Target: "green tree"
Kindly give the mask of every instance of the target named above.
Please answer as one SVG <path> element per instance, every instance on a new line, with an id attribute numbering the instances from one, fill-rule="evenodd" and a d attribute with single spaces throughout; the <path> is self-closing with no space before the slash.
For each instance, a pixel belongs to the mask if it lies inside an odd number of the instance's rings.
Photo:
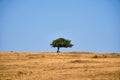
<path id="1" fill-rule="evenodd" d="M 57 53 L 61 52 L 58 50 L 63 47 L 65 48 L 72 47 L 74 45 L 70 43 L 72 42 L 71 41 L 67 39 L 61 38 L 57 38 L 59 39 L 53 40 L 53 41 L 50 45 L 53 47 L 57 47 Z"/>

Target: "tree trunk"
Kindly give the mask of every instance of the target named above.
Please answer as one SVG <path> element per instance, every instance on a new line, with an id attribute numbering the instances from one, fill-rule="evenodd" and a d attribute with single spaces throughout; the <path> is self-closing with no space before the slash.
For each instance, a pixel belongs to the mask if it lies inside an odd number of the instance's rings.
<path id="1" fill-rule="evenodd" d="M 60 47 L 57 47 L 57 53 L 61 52 L 59 51 Z"/>

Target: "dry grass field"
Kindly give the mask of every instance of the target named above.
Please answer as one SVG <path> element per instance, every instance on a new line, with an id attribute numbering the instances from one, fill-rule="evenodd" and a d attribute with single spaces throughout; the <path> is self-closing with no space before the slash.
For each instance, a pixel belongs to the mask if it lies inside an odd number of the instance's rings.
<path id="1" fill-rule="evenodd" d="M 72 52 L 56 53 L 52 53 L 48 52 L 48 53 L 43 52 L 39 53 L 18 52 L 0 52 L 0 80 L 120 80 L 120 54 L 116 54 L 114 53 L 108 54 L 84 52 Z"/>

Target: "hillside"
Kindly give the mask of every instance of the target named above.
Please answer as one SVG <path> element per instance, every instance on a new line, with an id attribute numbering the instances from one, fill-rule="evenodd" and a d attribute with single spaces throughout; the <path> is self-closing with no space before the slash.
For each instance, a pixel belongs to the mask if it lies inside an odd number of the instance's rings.
<path id="1" fill-rule="evenodd" d="M 0 52 L 0 80 L 120 80 L 120 54 L 111 53 L 111 54 L 96 53 L 84 52 L 67 52 L 61 53 L 43 52 L 38 53 L 22 52 Z"/>

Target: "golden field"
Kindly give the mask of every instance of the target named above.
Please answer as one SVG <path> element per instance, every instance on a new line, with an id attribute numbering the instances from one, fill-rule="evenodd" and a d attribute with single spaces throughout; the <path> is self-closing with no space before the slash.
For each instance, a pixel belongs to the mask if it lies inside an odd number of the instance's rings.
<path id="1" fill-rule="evenodd" d="M 65 52 L 61 53 L 43 52 L 38 53 L 22 52 L 0 52 L 0 80 L 120 80 L 120 54 L 110 53 L 99 53 L 81 52 Z"/>

